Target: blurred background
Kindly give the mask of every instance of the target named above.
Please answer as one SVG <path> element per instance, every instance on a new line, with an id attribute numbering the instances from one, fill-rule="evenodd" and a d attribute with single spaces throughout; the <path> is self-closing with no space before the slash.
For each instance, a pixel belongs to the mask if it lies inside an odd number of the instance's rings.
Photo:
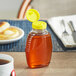
<path id="1" fill-rule="evenodd" d="M 31 9 L 29 8 L 34 8 L 38 10 L 41 16 L 41 18 L 47 18 L 47 19 L 51 17 L 57 16 L 72 15 L 76 14 L 76 9 L 75 11 L 76 7 L 76 0 L 0 0 L 0 19 L 8 19 L 12 18 L 12 19 L 16 18 L 23 19 L 27 17 L 23 16 L 25 17 L 22 16 L 25 15 L 27 8 Z M 26 6 L 30 5 L 29 6 L 29 7 Z"/>

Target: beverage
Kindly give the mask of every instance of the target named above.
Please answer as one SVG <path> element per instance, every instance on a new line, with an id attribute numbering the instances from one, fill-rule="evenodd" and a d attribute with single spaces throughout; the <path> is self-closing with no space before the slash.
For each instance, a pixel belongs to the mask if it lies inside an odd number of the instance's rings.
<path id="1" fill-rule="evenodd" d="M 16 76 L 16 74 L 14 68 L 14 61 L 13 57 L 5 54 L 0 54 L 0 76 Z"/>
<path id="2" fill-rule="evenodd" d="M 10 61 L 4 59 L 0 59 L 0 65 L 6 64 L 10 62 Z"/>

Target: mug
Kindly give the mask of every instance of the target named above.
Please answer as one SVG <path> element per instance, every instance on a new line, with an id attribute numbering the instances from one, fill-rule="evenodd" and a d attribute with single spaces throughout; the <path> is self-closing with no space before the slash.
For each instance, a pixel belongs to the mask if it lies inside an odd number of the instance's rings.
<path id="1" fill-rule="evenodd" d="M 9 61 L 8 63 L 0 65 L 0 76 L 16 76 L 14 68 L 14 61 L 13 57 L 5 54 L 0 54 L 0 59 L 6 60 Z"/>

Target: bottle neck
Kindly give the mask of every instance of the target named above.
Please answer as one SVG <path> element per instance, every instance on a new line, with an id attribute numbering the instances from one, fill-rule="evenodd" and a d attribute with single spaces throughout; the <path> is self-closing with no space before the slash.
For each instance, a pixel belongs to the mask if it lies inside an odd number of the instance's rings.
<path id="1" fill-rule="evenodd" d="M 48 30 L 44 29 L 34 29 L 32 30 L 38 33 L 42 33 Z"/>
<path id="2" fill-rule="evenodd" d="M 42 30 L 36 29 L 32 29 L 31 33 L 32 32 L 36 34 L 41 35 L 48 34 L 48 31 L 45 29 L 40 29 Z"/>

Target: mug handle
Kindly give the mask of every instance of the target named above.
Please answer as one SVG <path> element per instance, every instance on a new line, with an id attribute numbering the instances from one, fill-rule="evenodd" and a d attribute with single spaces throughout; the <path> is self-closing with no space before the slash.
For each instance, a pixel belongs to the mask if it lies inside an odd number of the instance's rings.
<path id="1" fill-rule="evenodd" d="M 11 73 L 11 76 L 16 76 L 16 73 L 14 69 L 13 69 Z"/>

